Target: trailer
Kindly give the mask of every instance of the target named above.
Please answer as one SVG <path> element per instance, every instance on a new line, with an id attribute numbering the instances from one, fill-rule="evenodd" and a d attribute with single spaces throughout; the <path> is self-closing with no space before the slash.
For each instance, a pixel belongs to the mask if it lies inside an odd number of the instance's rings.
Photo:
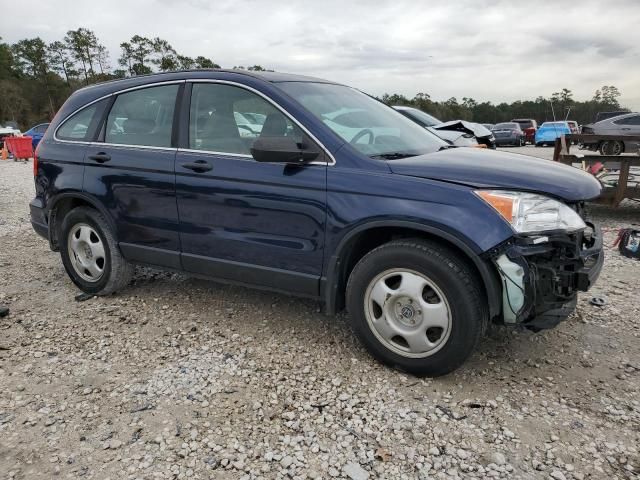
<path id="1" fill-rule="evenodd" d="M 602 141 L 640 141 L 640 136 L 603 135 L 583 134 L 567 134 L 556 139 L 554 151 L 553 160 L 571 166 L 578 164 L 595 175 L 603 185 L 603 193 L 594 202 L 616 207 L 625 199 L 640 200 L 640 153 L 632 155 L 622 155 L 570 154 L 571 143 L 598 143 Z M 639 168 L 635 173 L 632 169 L 633 167 Z"/>

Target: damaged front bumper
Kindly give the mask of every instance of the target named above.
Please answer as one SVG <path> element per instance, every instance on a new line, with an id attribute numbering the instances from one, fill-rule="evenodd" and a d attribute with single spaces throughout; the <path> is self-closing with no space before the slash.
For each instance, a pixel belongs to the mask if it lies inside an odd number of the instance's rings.
<path id="1" fill-rule="evenodd" d="M 533 330 L 539 330 L 553 327 L 569 316 L 575 309 L 578 291 L 587 291 L 597 280 L 604 262 L 604 253 L 602 247 L 602 234 L 599 228 L 587 221 L 588 228 L 581 232 L 544 234 L 533 236 L 519 236 L 497 251 L 493 259 L 502 282 L 502 318 L 505 324 L 521 324 Z"/>

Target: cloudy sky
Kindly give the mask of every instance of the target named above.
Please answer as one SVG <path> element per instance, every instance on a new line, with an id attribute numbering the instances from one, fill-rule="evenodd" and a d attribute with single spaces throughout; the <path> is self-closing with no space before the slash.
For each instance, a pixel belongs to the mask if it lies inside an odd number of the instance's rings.
<path id="1" fill-rule="evenodd" d="M 508 101 L 546 96 L 565 87 L 572 90 L 576 99 L 590 98 L 601 85 L 616 85 L 621 91 L 623 104 L 640 111 L 640 0 L 392 0 L 323 0 L 311 1 L 285 0 L 34 0 L 25 8 L 11 10 L 11 22 L 4 18 L 1 35 L 6 42 L 40 35 L 47 42 L 62 38 L 67 30 L 82 27 L 92 29 L 107 47 L 114 65 L 120 53 L 119 44 L 135 34 L 166 38 L 180 53 L 192 56 L 205 55 L 224 67 L 259 64 L 275 70 L 318 76 L 349 84 L 376 95 L 390 91 L 412 96 L 422 91 L 437 99 L 470 96 L 479 101 Z"/>

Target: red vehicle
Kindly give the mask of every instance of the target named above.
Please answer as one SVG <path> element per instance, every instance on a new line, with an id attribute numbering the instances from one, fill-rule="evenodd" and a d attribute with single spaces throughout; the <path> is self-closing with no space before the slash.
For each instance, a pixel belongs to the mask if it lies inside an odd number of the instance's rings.
<path id="1" fill-rule="evenodd" d="M 525 145 L 527 142 L 533 144 L 535 143 L 535 136 L 538 126 L 537 121 L 533 119 L 514 119 L 510 121 L 513 122 L 518 123 L 525 134 Z"/>

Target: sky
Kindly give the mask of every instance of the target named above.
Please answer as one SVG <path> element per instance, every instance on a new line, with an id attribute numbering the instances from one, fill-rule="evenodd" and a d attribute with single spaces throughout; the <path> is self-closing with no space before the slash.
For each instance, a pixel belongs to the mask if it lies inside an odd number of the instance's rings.
<path id="1" fill-rule="evenodd" d="M 550 95 L 564 87 L 571 89 L 576 100 L 589 99 L 601 85 L 616 85 L 622 93 L 621 104 L 640 111 L 640 0 L 407 0 L 321 0 L 313 1 L 285 0 L 32 0 L 27 8 L 11 9 L 11 22 L 5 16 L 0 33 L 6 43 L 37 36 L 48 42 L 61 39 L 67 30 L 83 27 L 93 30 L 110 52 L 111 63 L 116 66 L 120 51 L 119 44 L 136 34 L 167 39 L 179 53 L 190 56 L 204 55 L 224 67 L 258 64 L 273 70 L 321 77 L 354 86 L 371 94 L 400 93 L 412 98 L 418 92 L 428 93 L 435 100 L 470 97 L 477 101 L 508 102 Z M 0 0 L 5 11 L 10 0 Z"/>

